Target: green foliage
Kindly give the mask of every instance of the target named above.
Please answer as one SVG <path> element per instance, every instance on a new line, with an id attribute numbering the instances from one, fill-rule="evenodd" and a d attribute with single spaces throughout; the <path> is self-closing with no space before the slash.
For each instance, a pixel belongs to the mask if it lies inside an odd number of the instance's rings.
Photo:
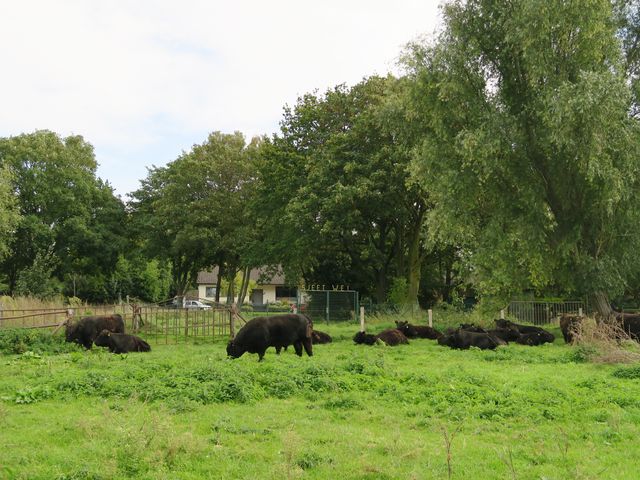
<path id="1" fill-rule="evenodd" d="M 15 196 L 12 191 L 12 183 L 13 176 L 9 166 L 0 164 L 0 260 L 2 260 L 9 251 L 9 244 L 15 227 L 19 220 L 19 214 L 18 205 Z"/>
<path id="2" fill-rule="evenodd" d="M 181 295 L 195 282 L 198 271 L 216 264 L 227 264 L 228 269 L 235 277 L 236 268 L 243 263 L 241 252 L 252 237 L 249 225 L 249 212 L 246 207 L 251 196 L 251 180 L 254 175 L 253 152 L 259 143 L 255 141 L 247 146 L 241 133 L 226 135 L 219 132 L 213 132 L 203 144 L 194 146 L 192 151 L 185 153 L 165 167 L 151 169 L 141 188 L 133 193 L 132 209 L 135 224 L 144 249 L 149 256 L 170 262 L 174 290 Z"/>
<path id="3" fill-rule="evenodd" d="M 9 354 L 26 354 L 26 352 L 32 352 L 54 354 L 65 352 L 69 352 L 77 350 L 77 345 L 73 343 L 65 343 L 63 335 L 51 335 L 51 332 L 40 329 L 22 329 L 18 328 L 14 329 L 6 328 L 0 329 L 0 353 Z"/>
<path id="4" fill-rule="evenodd" d="M 600 291 L 612 293 L 620 292 L 631 272 L 637 271 L 638 207 L 638 124 L 630 115 L 631 95 L 621 63 L 622 57 L 610 1 L 602 0 L 584 3 L 532 1 L 507 4 L 482 0 L 448 2 L 444 9 L 445 28 L 434 44 L 415 47 L 409 57 L 411 86 L 409 113 L 422 132 L 412 165 L 413 179 L 429 187 L 435 205 L 430 214 L 435 235 L 446 240 L 456 239 L 470 249 L 475 283 L 482 293 L 506 299 L 525 289 L 588 293 Z"/>
<path id="5" fill-rule="evenodd" d="M 10 236 L 9 253 L 0 265 L 0 270 L 5 276 L 9 293 L 17 291 L 45 298 L 58 290 L 70 274 L 89 278 L 88 284 L 95 289 L 84 291 L 82 297 L 95 301 L 105 299 L 104 289 L 94 279 L 101 279 L 114 268 L 118 253 L 124 246 L 125 211 L 122 202 L 114 196 L 111 188 L 96 177 L 96 163 L 92 146 L 79 136 L 61 137 L 50 131 L 38 131 L 34 133 L 0 139 L 0 171 L 10 170 L 12 191 L 16 192 L 15 202 L 21 215 Z M 75 294 L 73 290 L 68 287 L 66 294 Z M 4 194 L 0 185 L 0 197 Z"/>
<path id="6" fill-rule="evenodd" d="M 633 366 L 616 368 L 612 373 L 614 377 L 626 379 L 640 379 L 640 365 L 635 365 Z"/>
<path id="7" fill-rule="evenodd" d="M 307 282 L 330 284 L 337 279 L 382 302 L 386 299 L 389 279 L 404 276 L 409 284 L 407 293 L 415 304 L 421 261 L 425 253 L 423 220 L 427 208 L 424 191 L 420 185 L 408 182 L 408 145 L 402 141 L 404 119 L 397 115 L 398 106 L 391 101 L 403 87 L 401 82 L 392 77 L 383 78 L 373 76 L 352 87 L 338 85 L 322 95 L 307 94 L 299 98 L 295 106 L 286 109 L 280 133 L 260 150 L 256 204 L 260 211 L 257 226 L 270 241 L 262 250 L 263 263 L 281 263 L 295 279 L 304 275 Z"/>
<path id="8" fill-rule="evenodd" d="M 403 305 L 406 303 L 408 296 L 408 286 L 406 278 L 393 278 L 391 283 L 391 287 L 386 300 L 395 305 Z"/>

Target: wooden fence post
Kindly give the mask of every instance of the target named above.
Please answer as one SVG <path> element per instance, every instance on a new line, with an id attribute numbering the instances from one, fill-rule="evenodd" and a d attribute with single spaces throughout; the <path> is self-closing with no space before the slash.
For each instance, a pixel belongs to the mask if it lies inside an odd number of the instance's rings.
<path id="1" fill-rule="evenodd" d="M 237 306 L 234 302 L 231 307 L 230 316 L 230 337 L 233 339 L 235 336 L 235 323 L 237 312 Z"/>
<path id="2" fill-rule="evenodd" d="M 360 330 L 361 332 L 365 332 L 365 309 L 362 305 L 360 308 Z"/>
<path id="3" fill-rule="evenodd" d="M 428 325 L 429 327 L 433 327 L 433 313 L 432 309 L 428 309 Z"/>
<path id="4" fill-rule="evenodd" d="M 581 318 L 583 315 L 583 311 L 582 307 L 579 307 L 578 312 L 578 314 Z"/>
<path id="5" fill-rule="evenodd" d="M 505 311 L 506 310 L 502 309 L 500 311 L 500 319 L 504 320 L 505 318 Z"/>

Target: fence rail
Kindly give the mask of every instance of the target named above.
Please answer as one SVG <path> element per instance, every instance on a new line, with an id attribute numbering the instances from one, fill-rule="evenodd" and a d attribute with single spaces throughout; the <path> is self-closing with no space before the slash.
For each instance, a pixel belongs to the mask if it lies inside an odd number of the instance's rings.
<path id="1" fill-rule="evenodd" d="M 55 329 L 68 319 L 76 320 L 91 315 L 102 315 L 121 314 L 125 324 L 125 331 L 141 335 L 147 340 L 156 343 L 204 342 L 222 338 L 228 338 L 231 332 L 232 311 L 228 308 L 218 307 L 205 310 L 160 307 L 156 305 L 106 305 L 48 309 L 22 309 L 0 310 L 0 328 L 48 328 Z"/>

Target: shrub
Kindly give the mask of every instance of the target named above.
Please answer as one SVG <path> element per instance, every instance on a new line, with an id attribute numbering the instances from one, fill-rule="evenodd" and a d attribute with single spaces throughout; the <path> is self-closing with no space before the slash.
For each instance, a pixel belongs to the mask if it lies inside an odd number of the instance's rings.
<path id="1" fill-rule="evenodd" d="M 38 329 L 24 329 L 16 328 L 14 329 L 4 329 L 0 330 L 0 353 L 9 354 L 21 354 L 30 351 L 38 353 L 58 353 L 75 351 L 79 348 L 75 343 L 66 343 L 62 335 L 52 335 L 51 332 Z"/>

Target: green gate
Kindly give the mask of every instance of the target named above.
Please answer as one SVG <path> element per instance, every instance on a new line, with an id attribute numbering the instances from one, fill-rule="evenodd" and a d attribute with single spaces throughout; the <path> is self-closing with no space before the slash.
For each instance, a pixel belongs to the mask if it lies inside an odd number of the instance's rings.
<path id="1" fill-rule="evenodd" d="M 353 290 L 298 290 L 298 312 L 308 315 L 314 322 L 349 321 L 357 321 L 359 313 L 359 295 L 357 291 Z"/>

